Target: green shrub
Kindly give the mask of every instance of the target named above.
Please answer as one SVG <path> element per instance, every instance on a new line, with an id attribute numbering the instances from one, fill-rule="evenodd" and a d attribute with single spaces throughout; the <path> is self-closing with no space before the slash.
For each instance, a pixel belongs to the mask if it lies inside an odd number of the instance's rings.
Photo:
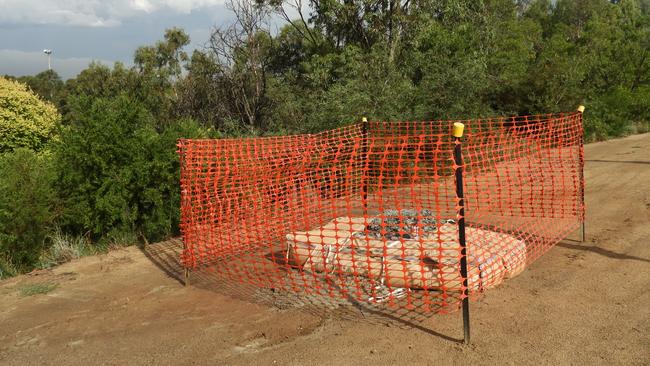
<path id="1" fill-rule="evenodd" d="M 637 132 L 643 132 L 644 128 L 650 120 L 650 88 L 646 87 L 641 87 L 634 90 L 630 90 L 625 88 L 618 88 L 614 89 L 608 93 L 598 96 L 596 99 L 589 103 L 585 120 L 585 136 L 587 140 L 603 140 L 612 137 L 618 137 Z"/>
<path id="2" fill-rule="evenodd" d="M 48 293 L 54 290 L 58 287 L 58 284 L 50 282 L 45 282 L 41 283 L 29 284 L 19 287 L 20 294 L 24 297 Z"/>
<path id="3" fill-rule="evenodd" d="M 182 121 L 161 132 L 155 131 L 151 114 L 138 101 L 123 95 L 112 98 L 95 98 L 81 97 L 73 101 L 72 106 L 76 119 L 61 132 L 61 138 L 55 149 L 58 175 L 57 188 L 64 204 L 62 227 L 76 234 L 89 233 L 93 240 L 118 241 L 122 238 L 143 235 L 149 240 L 156 240 L 177 232 L 179 216 L 179 165 L 176 153 L 176 138 L 181 137 L 199 137 L 205 133 L 193 121 Z"/>
<path id="4" fill-rule="evenodd" d="M 50 103 L 42 100 L 28 89 L 27 85 L 0 77 L 0 153 L 11 151 L 17 148 L 24 147 L 37 151 L 42 149 L 52 136 L 56 126 L 60 120 L 60 116 L 55 107 Z"/>
<path id="5" fill-rule="evenodd" d="M 32 269 L 38 262 L 39 257 L 45 243 L 48 231 L 52 224 L 55 216 L 54 210 L 56 198 L 51 185 L 53 176 L 51 167 L 50 156 L 46 154 L 39 154 L 27 149 L 18 149 L 13 152 L 0 155 L 0 207 L 0 257 L 4 257 L 17 271 L 24 271 Z"/>
<path id="6" fill-rule="evenodd" d="M 15 275 L 16 275 L 17 271 L 9 259 L 6 258 L 6 255 L 0 255 L 0 280 L 11 277 Z"/>
<path id="7" fill-rule="evenodd" d="M 140 219 L 140 230 L 148 240 L 157 240 L 169 235 L 179 233 L 180 210 L 180 161 L 177 151 L 177 142 L 179 138 L 203 138 L 208 137 L 208 132 L 200 127 L 193 119 L 182 119 L 171 125 L 158 135 L 156 140 L 152 142 L 146 162 L 143 168 L 147 175 L 142 182 L 147 182 L 141 196 L 142 208 L 142 215 Z"/>

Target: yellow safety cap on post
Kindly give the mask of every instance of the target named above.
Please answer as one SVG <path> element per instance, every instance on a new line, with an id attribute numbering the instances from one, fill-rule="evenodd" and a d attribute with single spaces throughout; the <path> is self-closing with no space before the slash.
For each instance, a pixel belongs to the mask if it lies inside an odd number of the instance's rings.
<path id="1" fill-rule="evenodd" d="M 465 127 L 463 123 L 457 122 L 456 121 L 453 125 L 453 136 L 459 138 L 463 136 L 464 128 Z"/>
<path id="2" fill-rule="evenodd" d="M 368 122 L 367 118 L 366 117 L 362 117 L 361 122 L 365 123 Z"/>
<path id="3" fill-rule="evenodd" d="M 577 108 L 577 110 L 578 112 L 583 113 L 585 110 L 585 106 L 581 105 Z"/>

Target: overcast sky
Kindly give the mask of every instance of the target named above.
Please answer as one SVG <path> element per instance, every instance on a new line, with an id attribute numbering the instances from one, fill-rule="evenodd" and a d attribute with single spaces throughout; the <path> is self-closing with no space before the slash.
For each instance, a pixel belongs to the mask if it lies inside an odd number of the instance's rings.
<path id="1" fill-rule="evenodd" d="M 34 74 L 47 69 L 47 57 L 41 52 L 47 48 L 53 50 L 52 67 L 64 78 L 73 77 L 93 60 L 111 64 L 118 60 L 130 65 L 133 54 L 138 46 L 149 44 L 161 39 L 165 29 L 174 26 L 182 27 L 189 33 L 192 40 L 191 48 L 199 47 L 207 41 L 211 28 L 216 24 L 222 24 L 232 21 L 232 15 L 223 4 L 225 0 L 0 0 L 0 74 L 21 75 Z"/>

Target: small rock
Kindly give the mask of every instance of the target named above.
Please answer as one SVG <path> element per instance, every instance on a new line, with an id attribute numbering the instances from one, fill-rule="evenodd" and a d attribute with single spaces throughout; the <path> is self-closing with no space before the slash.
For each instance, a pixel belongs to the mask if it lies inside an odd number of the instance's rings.
<path id="1" fill-rule="evenodd" d="M 68 347 L 72 347 L 80 345 L 84 343 L 84 340 L 75 340 L 77 341 L 68 342 L 67 345 Z"/>

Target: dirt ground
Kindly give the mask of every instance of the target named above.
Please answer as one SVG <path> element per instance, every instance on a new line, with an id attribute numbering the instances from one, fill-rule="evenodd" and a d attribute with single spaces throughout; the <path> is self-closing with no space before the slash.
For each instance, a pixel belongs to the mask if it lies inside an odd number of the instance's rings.
<path id="1" fill-rule="evenodd" d="M 519 276 L 488 292 L 479 302 L 472 303 L 472 344 L 466 347 L 459 343 L 463 331 L 460 312 L 444 315 L 394 314 L 389 316 L 320 302 L 316 299 L 297 298 L 226 283 L 207 273 L 193 274 L 191 287 L 184 287 L 176 256 L 179 240 L 151 245 L 146 251 L 133 247 L 75 261 L 54 269 L 21 276 L 0 282 L 0 364 L 15 365 L 65 364 L 164 365 L 172 364 L 277 365 L 492 364 L 601 364 L 650 365 L 650 173 L 650 133 L 586 146 L 587 243 L 564 240 Z M 37 284 L 58 284 L 49 293 L 26 296 L 20 292 Z"/>

